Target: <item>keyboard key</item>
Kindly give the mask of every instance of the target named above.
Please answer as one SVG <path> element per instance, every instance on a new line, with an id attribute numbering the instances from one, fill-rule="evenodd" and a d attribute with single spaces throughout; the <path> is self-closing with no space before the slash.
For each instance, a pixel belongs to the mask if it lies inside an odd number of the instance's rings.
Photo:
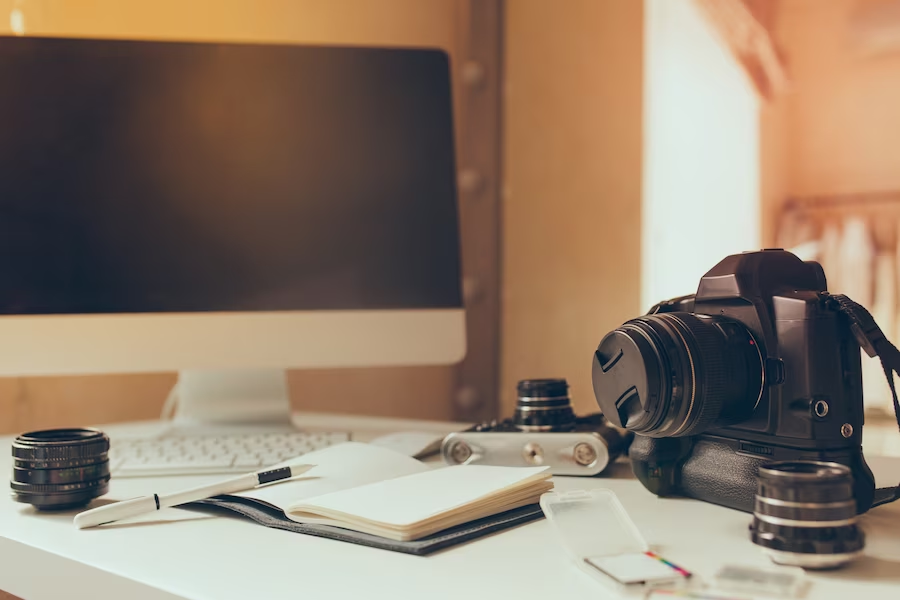
<path id="1" fill-rule="evenodd" d="M 161 438 L 114 441 L 110 450 L 110 458 L 113 475 L 117 477 L 133 477 L 190 474 L 233 473 L 243 473 L 279 463 L 336 443 L 347 441 L 350 435 L 344 433 L 313 433 L 269 434 L 198 436 L 169 436 Z"/>

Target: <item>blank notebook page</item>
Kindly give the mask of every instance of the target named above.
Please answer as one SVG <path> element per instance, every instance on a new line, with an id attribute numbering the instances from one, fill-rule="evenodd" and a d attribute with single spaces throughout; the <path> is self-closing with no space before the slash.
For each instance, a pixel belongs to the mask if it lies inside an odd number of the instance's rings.
<path id="1" fill-rule="evenodd" d="M 311 509 L 320 509 L 336 511 L 371 521 L 402 526 L 414 524 L 434 516 L 474 502 L 486 496 L 493 496 L 502 490 L 546 471 L 548 467 L 523 468 L 474 465 L 464 465 L 437 469 L 306 499 L 289 507 L 287 513 L 302 513 Z M 302 514 L 296 514 L 297 519 L 302 519 Z"/>
<path id="2" fill-rule="evenodd" d="M 283 509 L 306 498 L 319 497 L 345 489 L 431 470 L 428 466 L 413 458 L 388 449 L 357 442 L 345 442 L 303 455 L 303 460 L 316 466 L 300 477 L 240 492 L 236 495 L 264 501 Z"/>

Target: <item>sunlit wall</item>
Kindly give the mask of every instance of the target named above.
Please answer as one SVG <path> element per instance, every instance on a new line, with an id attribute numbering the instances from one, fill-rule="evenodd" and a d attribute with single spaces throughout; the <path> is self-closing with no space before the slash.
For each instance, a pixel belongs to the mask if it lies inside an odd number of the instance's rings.
<path id="1" fill-rule="evenodd" d="M 645 308 L 665 298 L 694 292 L 702 274 L 728 254 L 757 248 L 760 244 L 759 187 L 759 134 L 758 97 L 745 73 L 690 0 L 645 0 L 644 77 L 644 156 L 642 226 L 642 301 Z"/>

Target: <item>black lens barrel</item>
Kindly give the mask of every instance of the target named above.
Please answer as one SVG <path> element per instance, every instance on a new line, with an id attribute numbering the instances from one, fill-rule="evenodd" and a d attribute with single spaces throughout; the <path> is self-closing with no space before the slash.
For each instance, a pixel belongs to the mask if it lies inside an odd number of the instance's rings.
<path id="1" fill-rule="evenodd" d="M 761 352 L 753 336 L 745 326 L 730 319 L 680 312 L 644 316 L 627 322 L 604 337 L 595 354 L 592 375 L 595 397 L 603 413 L 616 425 L 650 437 L 676 437 L 694 435 L 716 426 L 724 426 L 748 419 L 761 397 L 763 378 L 763 362 Z"/>
<path id="2" fill-rule="evenodd" d="M 751 540 L 762 548 L 776 563 L 813 569 L 835 568 L 847 563 L 860 553 L 864 546 L 864 535 L 856 523 L 857 505 L 853 495 L 853 479 L 851 469 L 836 463 L 813 461 L 789 461 L 765 464 L 759 468 L 758 486 L 750 532 Z"/>
<path id="3" fill-rule="evenodd" d="M 530 379 L 520 381 L 517 386 L 517 403 L 513 419 L 514 423 L 521 431 L 569 431 L 575 428 L 576 419 L 568 393 L 568 382 L 564 379 Z"/>
<path id="4" fill-rule="evenodd" d="M 109 438 L 98 430 L 77 428 L 39 431 L 27 433 L 17 437 L 12 446 L 12 455 L 14 459 L 11 487 L 14 500 L 32 505 L 41 510 L 73 508 L 86 505 L 91 499 L 107 493 L 110 476 L 108 455 Z"/>

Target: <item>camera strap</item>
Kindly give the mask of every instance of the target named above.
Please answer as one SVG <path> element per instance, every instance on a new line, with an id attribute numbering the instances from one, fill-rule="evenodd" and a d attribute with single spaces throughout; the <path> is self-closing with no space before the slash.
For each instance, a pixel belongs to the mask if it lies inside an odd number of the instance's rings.
<path id="1" fill-rule="evenodd" d="M 851 329 L 858 343 L 870 357 L 879 357 L 892 394 L 894 410 L 898 425 L 900 429 L 900 403 L 895 385 L 893 373 L 900 375 L 900 350 L 888 340 L 867 309 L 843 295 L 833 295 L 823 291 L 822 296 L 827 305 L 835 308 L 849 319 Z M 873 507 L 900 499 L 900 486 L 876 489 Z"/>

